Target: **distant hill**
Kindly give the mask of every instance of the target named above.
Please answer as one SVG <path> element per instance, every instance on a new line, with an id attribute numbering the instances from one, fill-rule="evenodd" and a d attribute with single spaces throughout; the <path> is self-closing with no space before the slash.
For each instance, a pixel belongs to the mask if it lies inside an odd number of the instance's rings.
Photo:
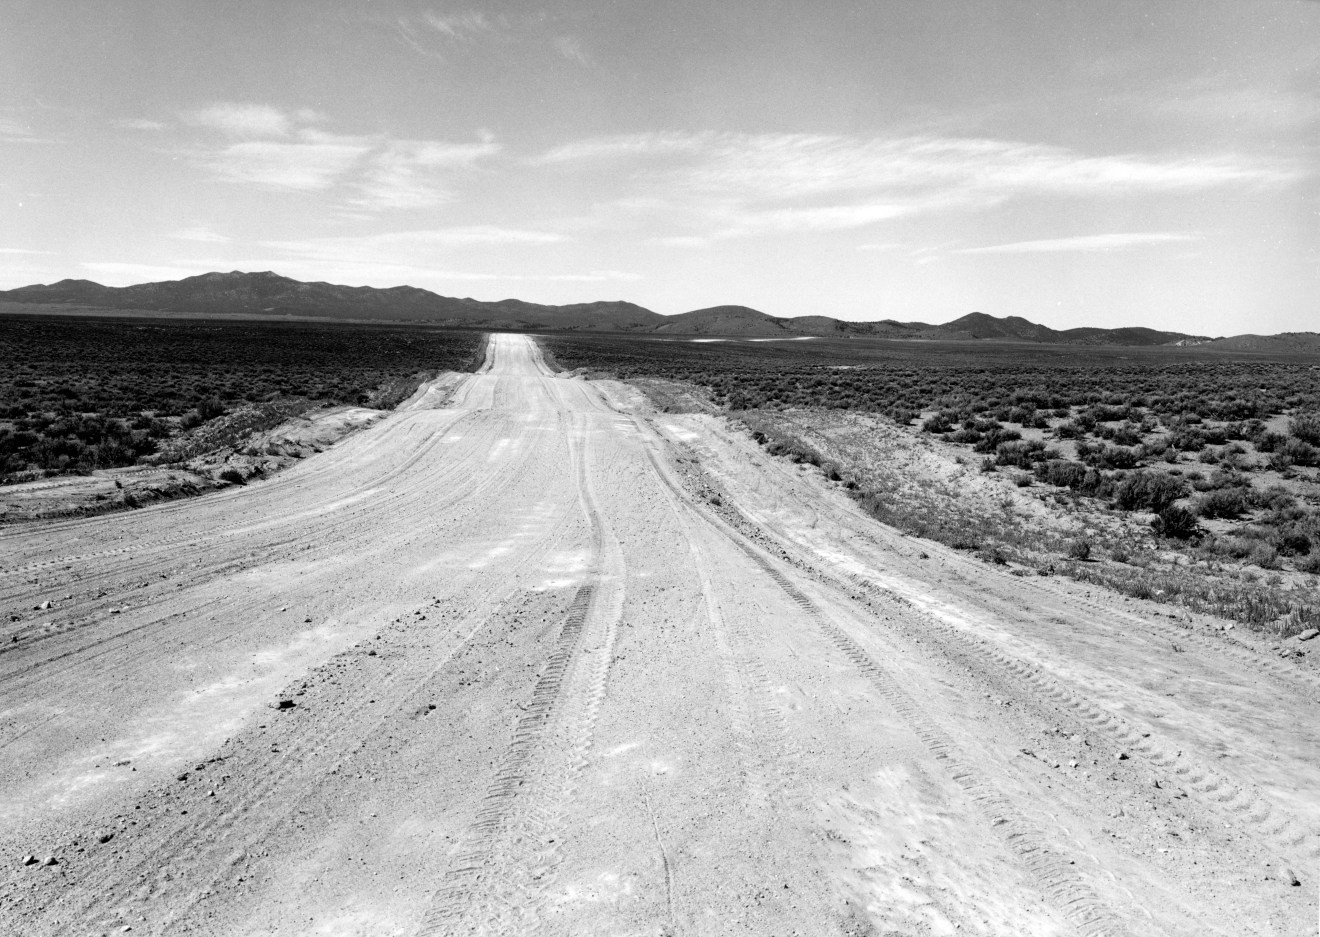
<path id="1" fill-rule="evenodd" d="M 1226 338 L 1220 338 L 1207 342 L 1203 347 L 1229 351 L 1240 351 L 1270 353 L 1290 352 L 1301 353 L 1320 353 L 1320 333 L 1312 332 L 1290 332 L 1267 336 L 1247 334 Z"/>
<path id="2" fill-rule="evenodd" d="M 941 325 L 890 320 L 858 322 L 817 315 L 781 318 L 740 305 L 722 305 L 666 316 L 622 300 L 553 306 L 512 299 L 492 301 L 447 297 L 412 286 L 384 288 L 342 286 L 323 282 L 302 282 L 270 272 L 250 273 L 237 271 L 111 288 L 88 280 L 65 279 L 56 283 L 0 291 L 0 303 L 22 303 L 25 307 L 60 306 L 102 310 L 177 312 L 221 317 L 228 315 L 277 315 L 392 322 L 424 322 L 437 325 L 532 330 L 595 330 L 680 335 L 761 338 L 815 336 L 940 341 L 994 341 L 1097 345 L 1196 345 L 1240 351 L 1320 351 L 1320 334 L 1288 333 L 1275 336 L 1242 336 L 1218 339 L 1139 327 L 1054 329 L 1014 316 L 1000 318 L 976 311 Z"/>

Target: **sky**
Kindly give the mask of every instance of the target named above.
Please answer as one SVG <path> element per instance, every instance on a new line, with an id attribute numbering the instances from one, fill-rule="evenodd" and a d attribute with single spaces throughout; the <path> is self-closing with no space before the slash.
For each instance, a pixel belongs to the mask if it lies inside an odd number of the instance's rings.
<path id="1" fill-rule="evenodd" d="M 398 0 L 60 0 L 0 0 L 0 289 L 77 277 L 118 286 L 222 270 L 272 271 L 298 279 L 383 287 L 409 283 L 451 296 L 561 303 L 623 298 L 666 314 L 721 304 L 748 305 L 773 315 L 944 322 L 973 311 L 1024 317 L 1053 327 L 1142 325 L 1208 335 L 1320 329 L 1320 3 L 1313 0 L 811 0 L 575 0 L 469 3 Z"/>

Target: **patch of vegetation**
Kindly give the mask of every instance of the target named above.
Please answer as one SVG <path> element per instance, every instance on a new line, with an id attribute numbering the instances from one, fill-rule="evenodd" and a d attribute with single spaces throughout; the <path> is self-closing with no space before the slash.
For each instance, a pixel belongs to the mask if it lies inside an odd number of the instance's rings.
<path id="1" fill-rule="evenodd" d="M 14 315 L 0 317 L 0 482 L 128 465 L 152 455 L 188 431 L 227 421 L 238 427 L 261 426 L 312 406 L 344 403 L 390 409 L 411 394 L 420 381 L 443 369 L 465 370 L 478 363 L 485 343 L 480 332 L 385 326 Z"/>

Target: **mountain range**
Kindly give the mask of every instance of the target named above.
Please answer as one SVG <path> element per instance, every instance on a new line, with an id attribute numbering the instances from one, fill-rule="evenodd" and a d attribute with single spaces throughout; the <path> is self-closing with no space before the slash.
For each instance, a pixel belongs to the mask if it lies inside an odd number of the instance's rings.
<path id="1" fill-rule="evenodd" d="M 249 272 L 209 273 L 177 280 L 111 288 L 88 280 L 67 279 L 48 285 L 33 285 L 0 292 L 0 302 L 96 310 L 175 312 L 222 317 L 232 315 L 291 316 L 382 322 L 424 322 L 437 325 L 534 331 L 585 330 L 681 335 L 761 338 L 814 336 L 947 341 L 989 340 L 1057 344 L 1118 345 L 1188 345 L 1238 343 L 1247 351 L 1265 347 L 1306 350 L 1320 346 L 1320 336 L 1310 333 L 1218 339 L 1139 327 L 1052 329 L 1015 316 L 1001 318 L 975 312 L 941 325 L 890 320 L 855 322 L 819 315 L 780 318 L 737 304 L 717 306 L 666 316 L 625 301 L 605 301 L 554 306 L 513 299 L 492 301 L 447 297 L 417 287 L 352 287 L 320 282 L 302 282 L 270 272 Z"/>

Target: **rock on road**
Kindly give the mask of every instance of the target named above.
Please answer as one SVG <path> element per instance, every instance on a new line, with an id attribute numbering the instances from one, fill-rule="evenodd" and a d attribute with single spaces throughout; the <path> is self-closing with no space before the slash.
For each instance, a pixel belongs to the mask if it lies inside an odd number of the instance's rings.
<path id="1" fill-rule="evenodd" d="M 527 336 L 493 335 L 484 371 L 465 379 L 442 409 L 431 395 L 263 483 L 113 516 L 7 528 L 0 540 L 0 934 L 721 934 L 1272 935 L 1314 932 L 1320 751 L 1315 678 L 1246 648 L 1200 637 L 1168 616 L 1051 578 L 1018 576 L 874 524 L 817 474 L 768 457 L 716 417 L 657 414 L 626 385 L 554 377 Z"/>

